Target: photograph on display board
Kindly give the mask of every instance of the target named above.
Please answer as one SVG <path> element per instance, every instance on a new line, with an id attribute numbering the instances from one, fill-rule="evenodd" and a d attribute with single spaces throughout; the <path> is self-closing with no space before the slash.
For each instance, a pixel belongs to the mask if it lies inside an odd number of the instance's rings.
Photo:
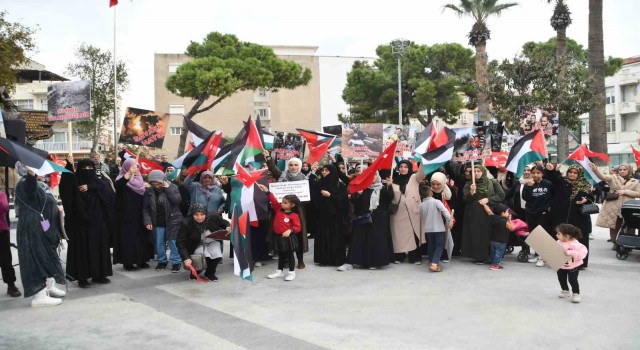
<path id="1" fill-rule="evenodd" d="M 149 147 L 162 148 L 164 139 L 168 126 L 170 117 L 168 113 L 158 113 L 154 111 L 127 107 L 120 134 L 119 142 L 125 144 L 145 146 Z"/>
<path id="2" fill-rule="evenodd" d="M 86 80 L 79 81 L 63 82 L 48 85 L 47 92 L 48 122 L 69 122 L 86 120 L 91 118 L 91 94 L 90 81 Z"/>
<path id="3" fill-rule="evenodd" d="M 383 124 L 344 124 L 342 131 L 342 155 L 345 157 L 350 157 L 373 158 L 378 156 L 382 151 L 383 141 Z"/>
<path id="4" fill-rule="evenodd" d="M 383 124 L 383 139 L 384 149 L 397 140 L 398 142 L 396 149 L 396 155 L 405 158 L 410 158 L 413 152 L 416 139 L 416 127 L 406 125 L 388 124 Z"/>
<path id="5" fill-rule="evenodd" d="M 287 159 L 296 158 L 303 159 L 304 155 L 305 147 L 305 140 L 300 134 L 296 133 L 291 133 L 278 131 L 274 131 L 274 147 L 273 152 L 276 159 Z"/>
<path id="6" fill-rule="evenodd" d="M 518 121 L 517 132 L 521 137 L 538 129 L 542 129 L 546 137 L 548 138 L 553 135 L 557 135 L 559 123 L 558 111 L 556 106 L 520 106 L 518 113 Z"/>

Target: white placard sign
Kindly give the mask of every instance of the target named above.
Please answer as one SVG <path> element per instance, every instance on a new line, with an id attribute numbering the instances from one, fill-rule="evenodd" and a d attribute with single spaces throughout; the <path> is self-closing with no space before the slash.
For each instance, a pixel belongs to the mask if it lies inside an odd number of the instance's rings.
<path id="1" fill-rule="evenodd" d="M 310 201 L 310 193 L 308 180 L 303 180 L 301 181 L 279 182 L 269 184 L 269 189 L 274 195 L 277 199 L 279 203 L 285 195 L 295 194 L 299 198 L 301 202 L 305 202 Z"/>

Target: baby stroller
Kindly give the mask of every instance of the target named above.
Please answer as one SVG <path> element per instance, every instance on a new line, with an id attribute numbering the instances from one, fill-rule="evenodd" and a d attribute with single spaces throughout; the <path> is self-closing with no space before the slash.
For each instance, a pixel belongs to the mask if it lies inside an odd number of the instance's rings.
<path id="1" fill-rule="evenodd" d="M 514 247 L 518 246 L 522 247 L 517 257 L 518 262 L 528 262 L 530 252 L 530 248 L 524 241 L 529 234 L 528 225 L 523 221 L 518 219 L 514 219 L 511 221 L 515 224 L 514 230 L 510 233 L 506 251 L 507 253 L 511 253 L 514 251 Z"/>
<path id="2" fill-rule="evenodd" d="M 640 200 L 629 200 L 622 205 L 621 210 L 622 222 L 620 230 L 618 232 L 616 240 L 617 247 L 616 252 L 616 256 L 619 260 L 623 260 L 627 259 L 631 250 L 640 249 L 640 236 L 638 235 L 640 227 Z"/>

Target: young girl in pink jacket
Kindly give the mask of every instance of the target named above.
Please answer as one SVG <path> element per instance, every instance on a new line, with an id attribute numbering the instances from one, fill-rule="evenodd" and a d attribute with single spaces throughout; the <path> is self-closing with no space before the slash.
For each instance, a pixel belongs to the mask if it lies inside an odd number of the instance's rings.
<path id="1" fill-rule="evenodd" d="M 588 252 L 587 248 L 577 240 L 581 238 L 582 234 L 580 229 L 570 224 L 559 224 L 556 228 L 557 243 L 561 245 L 565 250 L 566 255 L 571 257 L 571 261 L 569 261 L 560 269 L 557 272 L 558 279 L 562 290 L 559 296 L 561 298 L 570 298 L 573 303 L 579 303 L 581 300 L 578 279 L 579 267 L 582 263 Z M 567 280 L 571 286 L 573 295 L 569 292 L 569 287 L 567 284 Z"/>

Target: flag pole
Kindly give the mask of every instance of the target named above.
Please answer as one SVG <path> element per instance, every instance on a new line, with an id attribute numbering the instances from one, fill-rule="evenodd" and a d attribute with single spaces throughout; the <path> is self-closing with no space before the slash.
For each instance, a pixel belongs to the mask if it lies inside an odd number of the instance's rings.
<path id="1" fill-rule="evenodd" d="M 113 132 L 114 142 L 114 153 L 117 154 L 117 119 L 118 121 L 117 114 L 117 78 L 116 43 L 116 13 L 117 6 L 113 6 L 113 21 L 114 19 L 113 26 L 113 73 L 114 83 L 113 87 L 114 99 L 114 109 L 113 111 L 114 115 L 113 119 L 114 119 L 113 123 L 114 128 Z"/>
<path id="2" fill-rule="evenodd" d="M 471 170 L 472 184 L 475 185 L 475 175 L 474 168 L 475 168 L 473 156 L 471 159 Z"/>

